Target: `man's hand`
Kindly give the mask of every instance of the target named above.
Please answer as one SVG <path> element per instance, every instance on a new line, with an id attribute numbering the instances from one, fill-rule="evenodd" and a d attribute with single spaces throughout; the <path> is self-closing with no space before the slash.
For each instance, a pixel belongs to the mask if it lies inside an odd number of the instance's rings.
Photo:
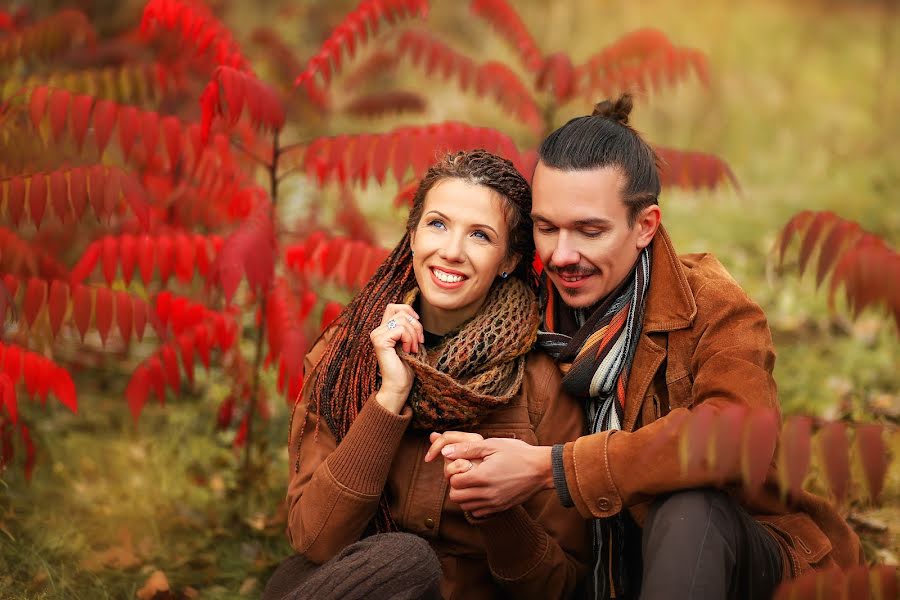
<path id="1" fill-rule="evenodd" d="M 500 438 L 491 438 L 483 441 L 469 441 L 445 445 L 441 451 L 445 459 L 445 473 L 449 478 L 451 488 L 449 498 L 476 517 L 483 517 L 524 503 L 540 490 L 553 488 L 551 457 L 551 447 L 532 446 L 520 440 Z M 477 467 L 462 471 L 458 468 L 459 462 L 465 460 L 474 462 L 480 459 L 481 463 Z"/>

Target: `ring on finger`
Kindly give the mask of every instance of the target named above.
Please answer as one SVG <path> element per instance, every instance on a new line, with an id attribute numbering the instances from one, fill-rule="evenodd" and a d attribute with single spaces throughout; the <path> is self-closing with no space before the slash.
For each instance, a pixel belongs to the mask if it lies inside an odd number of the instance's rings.
<path id="1" fill-rule="evenodd" d="M 415 322 L 415 318 L 410 315 L 405 315 L 406 320 L 411 323 Z"/>
<path id="2" fill-rule="evenodd" d="M 397 328 L 398 324 L 395 319 L 389 319 L 391 320 L 387 321 L 386 325 L 388 329 L 392 329 Z"/>

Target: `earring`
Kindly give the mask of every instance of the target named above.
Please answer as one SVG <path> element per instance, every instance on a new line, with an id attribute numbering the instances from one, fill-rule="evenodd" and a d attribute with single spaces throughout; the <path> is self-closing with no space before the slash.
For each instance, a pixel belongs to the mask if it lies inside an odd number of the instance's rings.
<path id="1" fill-rule="evenodd" d="M 414 256 L 414 252 L 415 251 L 411 250 L 411 256 L 415 257 Z"/>
<path id="2" fill-rule="evenodd" d="M 500 276 L 502 279 L 506 279 L 508 277 L 508 273 L 505 271 L 501 273 Z"/>

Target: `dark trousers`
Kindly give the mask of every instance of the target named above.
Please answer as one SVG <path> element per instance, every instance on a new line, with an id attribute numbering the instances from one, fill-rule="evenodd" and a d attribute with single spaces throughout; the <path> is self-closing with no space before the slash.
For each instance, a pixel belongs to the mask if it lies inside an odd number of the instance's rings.
<path id="1" fill-rule="evenodd" d="M 433 600 L 441 598 L 439 588 L 441 569 L 437 556 L 425 540 L 415 535 L 404 533 L 387 533 L 370 536 L 345 548 L 336 556 L 322 565 L 318 565 L 297 554 L 280 563 L 270 579 L 262 596 L 262 600 L 362 600 Z"/>
<path id="2" fill-rule="evenodd" d="M 645 522 L 642 534 L 642 565 L 640 600 L 675 599 L 716 599 L 757 600 L 770 599 L 782 578 L 782 557 L 780 548 L 772 535 L 729 496 L 721 491 L 700 489 L 680 492 L 658 498 L 652 505 Z"/>

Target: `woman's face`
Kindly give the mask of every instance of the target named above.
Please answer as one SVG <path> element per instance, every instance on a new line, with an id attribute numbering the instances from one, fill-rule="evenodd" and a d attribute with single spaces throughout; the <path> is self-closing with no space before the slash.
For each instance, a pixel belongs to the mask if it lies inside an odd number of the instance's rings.
<path id="1" fill-rule="evenodd" d="M 484 301 L 493 282 L 503 272 L 511 273 L 519 259 L 508 252 L 509 234 L 503 208 L 504 200 L 488 187 L 472 184 L 461 179 L 450 178 L 438 181 L 426 195 L 419 223 L 411 233 L 411 247 L 414 253 L 413 264 L 415 275 L 421 294 L 420 314 L 424 328 L 436 334 L 446 333 L 477 313 Z"/>

